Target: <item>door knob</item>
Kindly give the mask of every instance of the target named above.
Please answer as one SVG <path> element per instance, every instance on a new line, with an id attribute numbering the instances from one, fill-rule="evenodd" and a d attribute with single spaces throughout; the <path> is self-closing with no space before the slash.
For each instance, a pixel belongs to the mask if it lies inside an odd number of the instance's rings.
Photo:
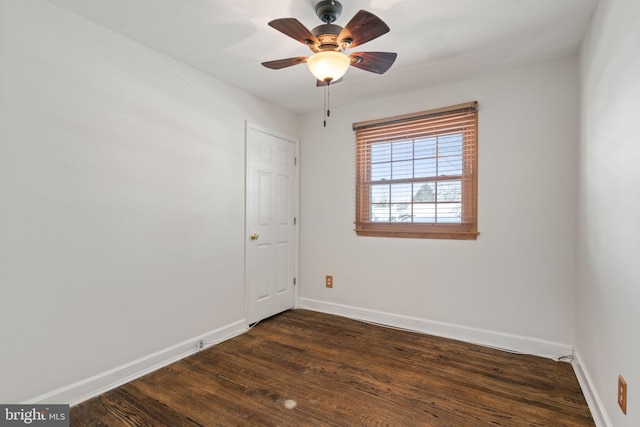
<path id="1" fill-rule="evenodd" d="M 254 234 L 251 234 L 250 238 L 252 239 L 250 240 L 255 240 L 259 239 L 260 236 L 257 234 L 253 233 Z"/>

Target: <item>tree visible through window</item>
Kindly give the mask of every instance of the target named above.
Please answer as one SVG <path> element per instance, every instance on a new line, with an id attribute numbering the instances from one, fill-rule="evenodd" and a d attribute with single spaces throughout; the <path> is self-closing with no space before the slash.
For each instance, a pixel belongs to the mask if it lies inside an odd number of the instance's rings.
<path id="1" fill-rule="evenodd" d="M 357 178 L 356 185 L 356 232 L 361 235 L 405 237 L 475 239 L 477 235 L 477 104 L 475 102 L 411 115 L 353 124 L 356 135 Z"/>

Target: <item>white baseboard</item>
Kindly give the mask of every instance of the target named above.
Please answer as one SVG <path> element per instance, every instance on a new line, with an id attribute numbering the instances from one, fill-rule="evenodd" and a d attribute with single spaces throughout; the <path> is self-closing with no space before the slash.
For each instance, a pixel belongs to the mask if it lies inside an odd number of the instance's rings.
<path id="1" fill-rule="evenodd" d="M 575 351 L 574 357 L 572 364 L 575 373 L 590 410 L 595 423 L 597 427 L 611 427 L 612 425 L 598 393 L 593 383 L 579 351 Z"/>
<path id="2" fill-rule="evenodd" d="M 522 336 L 507 334 L 395 314 L 304 298 L 299 298 L 296 308 L 307 309 L 414 331 L 519 353 L 535 355 L 554 359 L 573 354 L 572 365 L 597 427 L 610 427 L 611 423 L 579 353 L 569 345 Z M 241 320 L 197 337 L 191 339 L 105 372 L 23 402 L 24 404 L 67 403 L 73 406 L 198 352 L 198 341 L 203 340 L 207 348 L 242 334 L 247 330 L 245 321 Z"/>
<path id="3" fill-rule="evenodd" d="M 539 356 L 557 360 L 562 357 L 570 356 L 574 353 L 572 345 L 548 341 L 530 337 L 509 334 L 467 327 L 419 318 L 400 315 L 305 298 L 299 298 L 299 308 L 312 310 L 400 328 L 484 346 L 512 352 Z"/>
<path id="4" fill-rule="evenodd" d="M 94 376 L 23 402 L 25 404 L 67 403 L 72 406 L 127 383 L 133 380 L 200 351 L 197 345 L 201 339 L 205 342 L 205 348 L 219 343 L 244 333 L 247 329 L 245 321 L 241 320 L 210 332 L 141 358 Z"/>

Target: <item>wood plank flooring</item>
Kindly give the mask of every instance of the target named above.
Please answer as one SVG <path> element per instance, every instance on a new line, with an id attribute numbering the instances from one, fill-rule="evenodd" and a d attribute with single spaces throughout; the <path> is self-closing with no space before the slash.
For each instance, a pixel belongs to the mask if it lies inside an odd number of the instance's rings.
<path id="1" fill-rule="evenodd" d="M 245 334 L 198 353 L 72 408 L 70 414 L 71 426 L 428 426 L 594 426 L 593 421 L 570 364 L 531 356 L 518 355 L 431 336 L 382 327 L 335 316 L 304 310 L 292 310 L 261 322 Z"/>

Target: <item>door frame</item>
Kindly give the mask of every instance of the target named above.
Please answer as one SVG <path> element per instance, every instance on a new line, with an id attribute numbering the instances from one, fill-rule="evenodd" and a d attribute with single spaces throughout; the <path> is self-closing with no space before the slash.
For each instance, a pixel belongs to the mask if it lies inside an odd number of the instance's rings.
<path id="1" fill-rule="evenodd" d="M 248 324 L 250 299 L 249 284 L 248 278 L 249 274 L 248 250 L 251 232 L 248 228 L 248 219 L 249 197 L 248 193 L 249 173 L 249 151 L 248 147 L 250 130 L 255 130 L 284 140 L 293 144 L 295 156 L 294 173 L 293 208 L 296 223 L 294 227 L 293 253 L 293 267 L 295 282 L 293 289 L 294 300 L 293 303 L 293 308 L 299 308 L 299 225 L 300 221 L 299 210 L 299 140 L 288 135 L 262 126 L 257 125 L 247 120 L 245 123 L 245 145 L 244 143 L 245 157 L 244 208 L 244 279 L 244 317 L 247 327 L 251 326 Z"/>

